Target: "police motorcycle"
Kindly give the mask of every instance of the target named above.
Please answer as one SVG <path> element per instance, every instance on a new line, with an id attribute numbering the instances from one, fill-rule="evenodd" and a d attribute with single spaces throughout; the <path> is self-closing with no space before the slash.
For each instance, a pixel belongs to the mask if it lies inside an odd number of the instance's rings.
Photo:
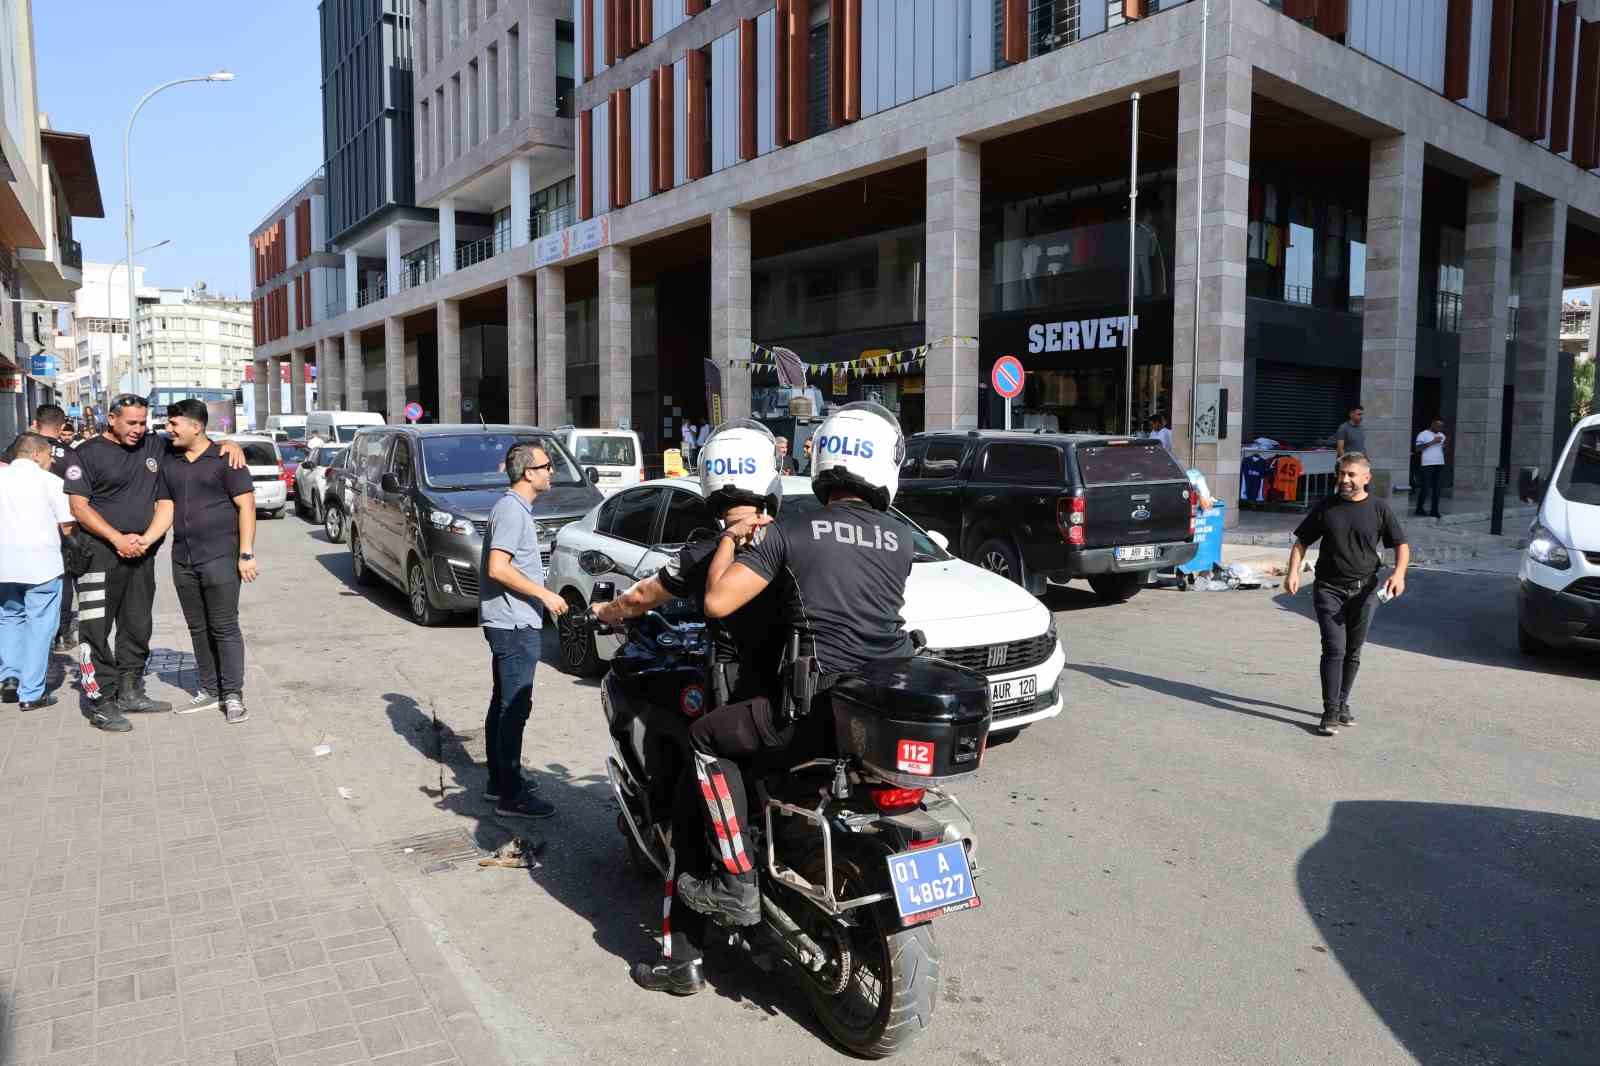
<path id="1" fill-rule="evenodd" d="M 824 1027 L 842 1046 L 861 1056 L 879 1058 L 900 1052 L 929 1024 L 938 999 L 940 956 L 931 925 L 936 918 L 978 907 L 976 841 L 970 817 L 951 790 L 981 765 L 990 725 L 989 686 L 981 674 L 926 656 L 878 661 L 856 671 L 834 675 L 826 693 L 820 693 L 813 659 L 801 656 L 794 637 L 786 670 L 788 712 L 796 719 L 829 714 L 833 741 L 829 754 L 792 765 L 782 758 L 746 768 L 751 822 L 744 830 L 760 876 L 761 920 L 756 926 L 725 928 L 730 942 L 751 951 L 757 963 L 786 960 Z M 600 693 L 611 747 L 605 766 L 619 805 L 618 827 L 639 872 L 671 881 L 677 871 L 671 829 L 681 773 L 693 769 L 688 727 L 725 693 L 706 623 L 693 606 L 678 600 L 626 624 L 624 643 L 612 660 Z M 596 584 L 595 601 L 614 597 L 614 585 Z"/>

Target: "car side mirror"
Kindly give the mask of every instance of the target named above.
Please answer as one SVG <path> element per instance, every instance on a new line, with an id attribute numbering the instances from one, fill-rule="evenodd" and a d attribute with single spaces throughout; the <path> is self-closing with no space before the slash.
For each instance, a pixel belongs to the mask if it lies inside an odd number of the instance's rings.
<path id="1" fill-rule="evenodd" d="M 579 566 L 587 575 L 598 577 L 613 572 L 616 568 L 616 563 L 607 555 L 600 551 L 588 550 L 581 553 L 579 557 Z"/>
<path id="2" fill-rule="evenodd" d="M 614 583 L 606 581 L 595 582 L 592 588 L 590 600 L 592 604 L 609 602 L 615 599 L 616 591 Z"/>
<path id="3" fill-rule="evenodd" d="M 315 464 L 310 460 L 308 459 L 301 462 L 301 469 L 313 469 Z"/>
<path id="4" fill-rule="evenodd" d="M 386 472 L 381 475 L 380 482 L 381 489 L 386 493 L 399 493 L 400 487 L 397 476 L 391 472 Z"/>
<path id="5" fill-rule="evenodd" d="M 1542 499 L 1546 486 L 1545 482 L 1541 475 L 1541 469 L 1534 467 L 1523 467 L 1518 473 L 1517 490 L 1519 499 L 1526 502 L 1537 503 Z"/>
<path id="6" fill-rule="evenodd" d="M 929 530 L 927 534 L 930 540 L 942 550 L 949 551 L 949 540 L 947 536 L 940 532 Z"/>
<path id="7" fill-rule="evenodd" d="M 593 466 L 585 467 L 584 473 L 586 480 L 592 485 L 598 484 L 599 479 L 599 472 L 597 468 Z"/>

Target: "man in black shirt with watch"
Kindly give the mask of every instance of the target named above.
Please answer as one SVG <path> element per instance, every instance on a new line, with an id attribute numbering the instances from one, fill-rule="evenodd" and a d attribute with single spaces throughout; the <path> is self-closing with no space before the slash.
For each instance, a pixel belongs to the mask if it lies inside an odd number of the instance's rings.
<path id="1" fill-rule="evenodd" d="M 167 426 L 178 454 L 161 464 L 154 517 L 141 539 L 147 547 L 158 544 L 170 528 L 174 532 L 173 579 L 191 636 L 199 674 L 199 691 L 176 711 L 181 714 L 213 710 L 220 705 L 229 724 L 244 722 L 249 715 L 243 701 L 244 643 L 237 618 L 241 583 L 254 581 L 258 572 L 253 547 L 256 520 L 253 482 L 247 470 L 230 468 L 206 433 L 208 415 L 205 403 L 189 398 L 169 406 Z"/>
<path id="2" fill-rule="evenodd" d="M 155 585 L 154 562 L 160 543 L 147 544 L 142 538 L 154 516 L 160 468 L 173 457 L 167 440 L 148 431 L 148 404 L 143 397 L 130 393 L 116 396 L 110 404 L 106 432 L 83 443 L 71 456 L 63 479 L 75 522 L 92 536 L 93 563 L 78 580 L 80 633 L 88 646 L 82 687 L 91 702 L 87 715 L 91 725 L 110 733 L 132 730 L 125 713 L 171 711 L 171 704 L 151 699 L 145 692 L 144 674 L 148 659 Z M 245 460 L 238 446 L 230 442 L 220 447 L 230 466 L 242 468 Z"/>
<path id="3" fill-rule="evenodd" d="M 1361 652 L 1377 604 L 1403 594 L 1411 553 L 1398 517 L 1388 503 L 1368 494 L 1371 473 L 1368 458 L 1360 452 L 1346 452 L 1337 463 L 1337 493 L 1317 503 L 1295 532 L 1296 542 L 1291 552 L 1285 590 L 1296 596 L 1306 549 L 1320 541 L 1322 546 L 1315 570 L 1314 606 L 1321 635 L 1322 652 L 1320 666 L 1323 713 L 1316 732 L 1324 736 L 1334 736 L 1338 727 L 1354 725 L 1348 701 L 1360 666 Z M 1382 567 L 1380 545 L 1396 551 L 1396 568 L 1380 588 L 1379 573 Z"/>

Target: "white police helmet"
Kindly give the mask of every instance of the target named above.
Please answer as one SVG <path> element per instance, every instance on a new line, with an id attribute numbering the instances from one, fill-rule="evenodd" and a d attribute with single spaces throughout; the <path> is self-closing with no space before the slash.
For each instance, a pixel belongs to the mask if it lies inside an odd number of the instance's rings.
<path id="1" fill-rule="evenodd" d="M 820 500 L 827 502 L 830 490 L 839 487 L 859 495 L 878 510 L 886 510 L 892 502 L 898 486 L 898 475 L 905 451 L 904 437 L 896 418 L 881 405 L 870 402 L 853 402 L 840 408 L 823 422 L 813 437 L 812 479 L 814 491 Z"/>
<path id="2" fill-rule="evenodd" d="M 782 498 L 782 489 L 775 438 L 767 427 L 752 419 L 742 419 L 726 423 L 717 429 L 700 451 L 698 461 L 702 492 L 713 512 L 719 515 L 729 507 L 746 504 L 762 508 L 770 515 L 776 515 Z"/>

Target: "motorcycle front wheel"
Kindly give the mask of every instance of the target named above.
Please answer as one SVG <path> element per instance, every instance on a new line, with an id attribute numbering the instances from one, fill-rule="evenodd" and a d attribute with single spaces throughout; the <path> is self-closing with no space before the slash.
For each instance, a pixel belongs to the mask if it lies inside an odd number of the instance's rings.
<path id="1" fill-rule="evenodd" d="M 939 993 L 941 961 L 930 923 L 902 929 L 895 914 L 876 905 L 858 911 L 859 924 L 846 929 L 807 903 L 796 901 L 795 918 L 834 958 L 821 974 L 805 974 L 802 978 L 812 1009 L 832 1037 L 850 1052 L 866 1058 L 884 1058 L 900 1053 L 930 1025 Z M 843 900 L 872 890 L 857 859 L 834 852 L 835 892 Z M 823 855 L 819 847 L 800 868 L 812 884 L 823 884 Z"/>

